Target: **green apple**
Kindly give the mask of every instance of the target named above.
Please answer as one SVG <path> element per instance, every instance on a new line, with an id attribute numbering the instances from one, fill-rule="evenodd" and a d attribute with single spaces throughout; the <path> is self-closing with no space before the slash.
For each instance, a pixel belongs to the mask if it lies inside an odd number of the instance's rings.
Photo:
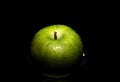
<path id="1" fill-rule="evenodd" d="M 83 44 L 81 38 L 77 32 L 70 27 L 66 25 L 56 24 L 57 25 L 53 25 L 47 26 L 39 30 L 35 35 L 32 40 L 31 45 L 31 53 L 33 58 L 39 62 L 44 69 L 46 69 L 46 71 L 52 71 L 50 70 L 57 72 L 61 72 L 61 70 L 68 70 L 74 66 L 77 62 L 79 62 L 80 59 L 83 53 Z"/>

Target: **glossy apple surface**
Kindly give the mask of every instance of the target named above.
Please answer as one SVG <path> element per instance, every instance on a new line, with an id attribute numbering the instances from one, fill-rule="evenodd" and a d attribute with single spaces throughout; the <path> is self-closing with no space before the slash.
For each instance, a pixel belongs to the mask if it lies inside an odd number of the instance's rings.
<path id="1" fill-rule="evenodd" d="M 63 25 L 59 25 L 60 24 L 56 25 L 53 25 L 47 26 L 41 29 L 37 32 L 33 38 L 32 42 L 31 43 L 31 49 L 32 57 L 39 62 L 40 62 L 41 66 L 42 67 L 43 67 L 48 70 L 56 70 L 58 71 L 66 69 L 70 69 L 70 67 L 74 66 L 80 59 L 82 55 L 83 51 L 83 46 L 81 38 L 76 31 L 69 27 L 70 26 Z"/>

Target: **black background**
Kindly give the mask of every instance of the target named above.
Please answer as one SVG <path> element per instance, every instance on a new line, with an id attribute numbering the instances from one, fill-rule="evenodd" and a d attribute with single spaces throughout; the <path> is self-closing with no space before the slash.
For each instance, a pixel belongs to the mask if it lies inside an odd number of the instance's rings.
<path id="1" fill-rule="evenodd" d="M 105 75 L 109 73 L 108 68 L 109 65 L 111 60 L 110 58 L 106 60 L 108 54 L 106 54 L 106 50 L 109 50 L 105 47 L 109 45 L 108 43 L 109 35 L 108 24 L 110 27 L 110 19 L 111 21 L 110 15 L 107 8 L 102 8 L 94 5 L 93 7 L 89 5 L 90 6 L 83 6 L 79 8 L 58 9 L 44 9 L 46 8 L 41 9 L 40 7 L 36 9 L 28 8 L 23 9 L 19 8 L 16 10 L 11 10 L 7 12 L 10 14 L 4 16 L 4 20 L 7 21 L 7 27 L 4 23 L 5 31 L 9 34 L 4 33 L 3 35 L 8 35 L 5 37 L 9 37 L 7 39 L 5 38 L 7 46 L 7 48 L 5 48 L 6 52 L 11 54 L 6 59 L 6 56 L 3 58 L 5 70 L 5 77 L 10 77 L 10 75 L 12 79 L 16 78 L 19 80 L 24 80 L 22 79 L 29 80 L 35 80 L 39 81 L 44 77 L 39 76 L 39 74 L 35 71 L 30 68 L 31 63 L 30 62 L 28 55 L 30 55 L 30 43 L 35 33 L 40 29 L 46 26 L 54 24 L 64 24 L 69 26 L 75 30 L 81 37 L 83 41 L 85 54 L 86 54 L 86 58 L 85 56 L 84 61 L 83 69 L 78 72 L 74 75 L 68 79 L 79 80 L 88 80 L 86 79 L 93 80 L 96 78 L 101 79 L 106 77 Z"/>
<path id="2" fill-rule="evenodd" d="M 76 74 L 72 76 L 73 80 L 73 81 L 77 79 L 82 80 L 86 78 L 90 78 L 93 79 L 93 77 L 91 77 L 96 75 L 93 73 L 95 68 L 95 55 L 97 55 L 96 46 L 98 46 L 97 40 L 98 36 L 97 34 L 96 34 L 99 28 L 99 24 L 98 21 L 95 20 L 98 19 L 91 14 L 87 15 L 86 13 L 80 14 L 68 14 L 73 12 L 66 13 L 62 13 L 58 14 L 60 12 L 56 12 L 56 13 L 48 15 L 43 14 L 37 15 L 33 15 L 29 16 L 27 20 L 26 20 L 28 24 L 27 23 L 26 27 L 22 27 L 23 29 L 24 30 L 20 33 L 23 34 L 21 38 L 21 43 L 23 40 L 23 44 L 21 44 L 21 49 L 23 49 L 22 55 L 26 55 L 22 57 L 25 57 L 24 61 L 26 66 L 25 65 L 25 69 L 23 73 L 27 74 L 24 76 L 30 79 L 29 77 L 32 77 L 32 79 L 41 79 L 40 76 L 36 70 L 34 70 L 30 69 L 28 64 L 31 62 L 27 63 L 28 59 L 29 60 L 27 57 L 30 53 L 29 49 L 30 47 L 30 42 L 35 33 L 40 29 L 46 26 L 54 24 L 64 24 L 69 26 L 75 30 L 81 37 L 83 41 L 85 47 L 84 49 L 86 56 L 83 63 L 88 65 L 85 65 L 82 70 L 79 70 Z M 71 77 L 67 79 L 71 79 Z M 80 15 L 82 16 L 79 16 Z"/>

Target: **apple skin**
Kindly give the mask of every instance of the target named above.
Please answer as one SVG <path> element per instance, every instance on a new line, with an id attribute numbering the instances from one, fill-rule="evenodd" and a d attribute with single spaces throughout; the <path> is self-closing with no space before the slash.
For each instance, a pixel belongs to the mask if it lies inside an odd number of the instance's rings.
<path id="1" fill-rule="evenodd" d="M 35 35 L 32 40 L 31 45 L 31 53 L 32 57 L 40 63 L 41 67 L 44 67 L 42 68 L 47 70 L 45 71 L 52 71 L 50 70 L 57 72 L 55 71 L 60 72 L 61 72 L 60 70 L 68 69 L 68 70 L 72 67 L 78 62 L 79 62 L 80 59 L 83 53 L 83 44 L 81 38 L 77 33 L 77 32 L 68 26 L 59 24 L 55 24 L 57 25 L 53 25 L 47 26 L 39 30 Z"/>

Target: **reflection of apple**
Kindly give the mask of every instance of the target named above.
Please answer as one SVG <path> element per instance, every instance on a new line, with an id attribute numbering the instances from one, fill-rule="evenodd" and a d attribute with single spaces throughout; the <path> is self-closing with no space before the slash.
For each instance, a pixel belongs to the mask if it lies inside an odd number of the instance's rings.
<path id="1" fill-rule="evenodd" d="M 71 28 L 65 25 L 50 25 L 52 26 L 48 26 L 38 31 L 33 38 L 31 45 L 31 50 L 32 56 L 35 60 L 39 61 L 39 62 L 44 69 L 44 70 L 48 72 L 52 72 L 53 74 L 53 70 L 56 74 L 57 72 L 62 73 L 63 70 L 67 70 L 66 71 L 71 69 L 80 59 L 82 55 L 83 51 L 83 46 L 80 36 Z"/>

